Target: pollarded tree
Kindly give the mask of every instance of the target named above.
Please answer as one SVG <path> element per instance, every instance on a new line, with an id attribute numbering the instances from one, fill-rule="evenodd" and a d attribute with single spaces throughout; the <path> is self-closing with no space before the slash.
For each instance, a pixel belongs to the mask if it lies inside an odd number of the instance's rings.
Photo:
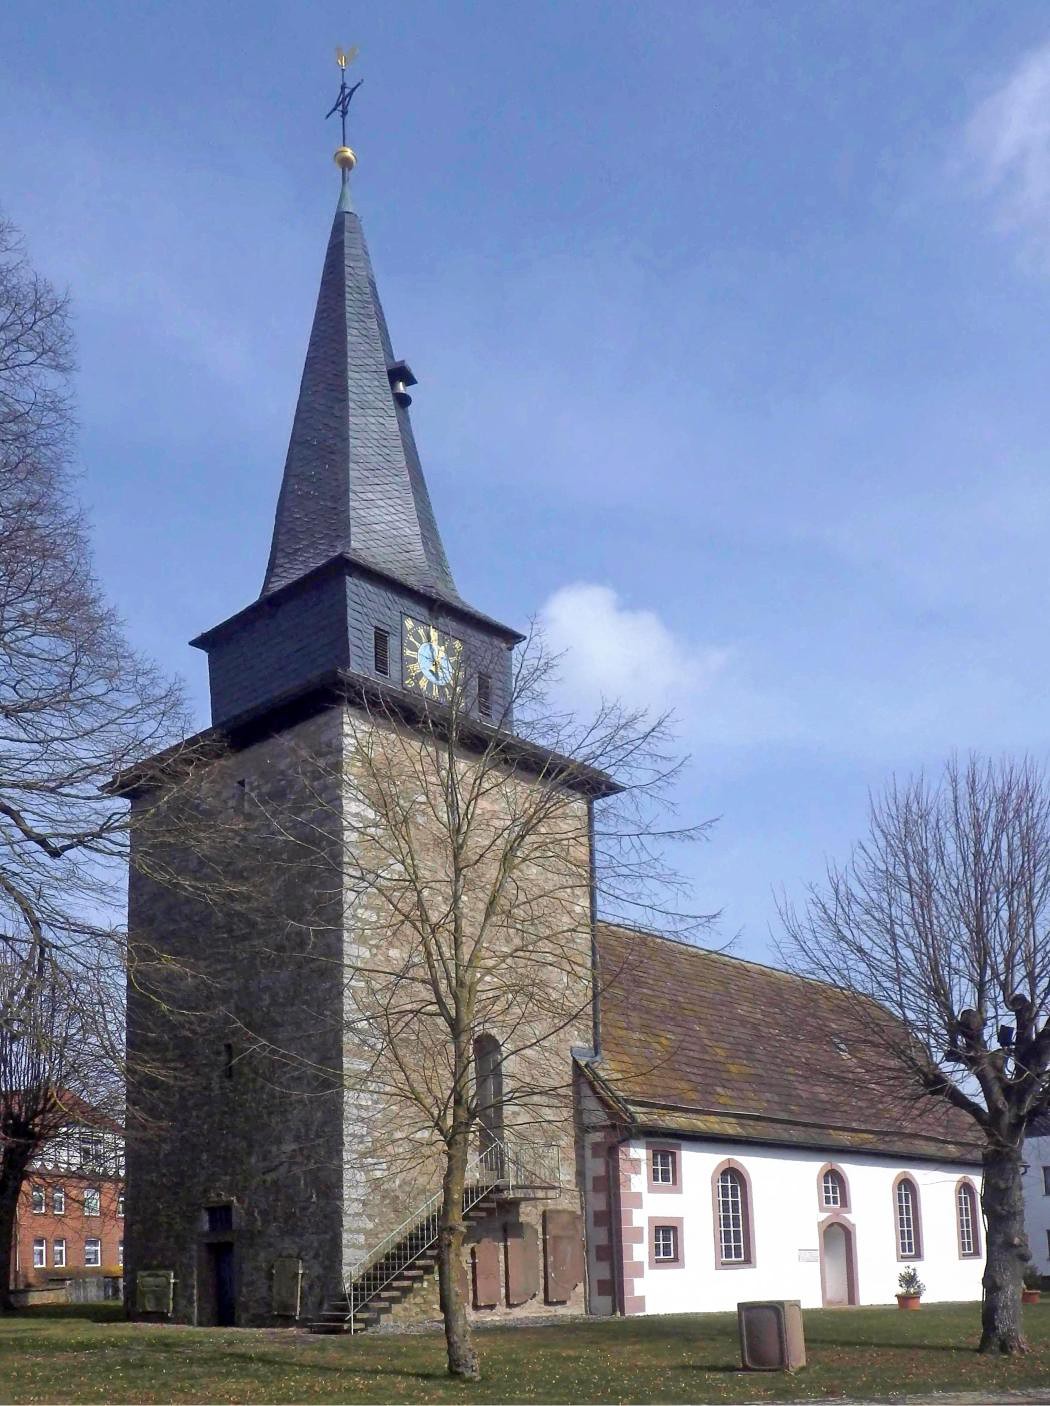
<path id="1" fill-rule="evenodd" d="M 993 762 L 972 758 L 964 765 L 951 760 L 935 784 L 923 776 L 889 788 L 871 803 L 868 833 L 846 866 L 829 868 L 824 884 L 812 886 L 803 909 L 783 908 L 789 955 L 797 969 L 840 986 L 850 997 L 856 1049 L 866 1051 L 880 1078 L 915 1097 L 942 1100 L 969 1116 L 984 1149 L 983 1210 L 987 1225 L 981 1351 L 1010 1353 L 1026 1350 L 1020 1310 L 1022 1277 L 1029 1255 L 1022 1194 L 1022 1147 L 1030 1119 L 1050 1108 L 1050 787 L 1044 772 L 1031 760 Z"/>

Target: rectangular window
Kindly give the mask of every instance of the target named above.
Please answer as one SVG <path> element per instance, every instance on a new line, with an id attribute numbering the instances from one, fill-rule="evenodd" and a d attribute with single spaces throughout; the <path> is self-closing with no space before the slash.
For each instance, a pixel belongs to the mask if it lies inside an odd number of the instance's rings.
<path id="1" fill-rule="evenodd" d="M 479 673 L 477 677 L 477 698 L 479 715 L 486 718 L 490 718 L 492 714 L 492 702 L 491 679 L 490 675 L 486 673 Z"/>
<path id="2" fill-rule="evenodd" d="M 118 1243 L 118 1266 L 123 1267 L 124 1263 L 124 1243 L 122 1239 Z"/>
<path id="3" fill-rule="evenodd" d="M 45 1196 L 44 1189 L 40 1187 L 33 1187 L 31 1191 L 31 1198 L 32 1212 L 35 1214 L 43 1214 L 45 1211 Z"/>
<path id="4" fill-rule="evenodd" d="M 678 1261 L 678 1231 L 676 1226 L 670 1225 L 657 1225 L 654 1229 L 654 1259 L 659 1262 Z"/>
<path id="5" fill-rule="evenodd" d="M 233 1229 L 232 1204 L 223 1204 L 206 1208 L 207 1228 L 209 1232 L 221 1232 Z"/>
<path id="6" fill-rule="evenodd" d="M 64 1188 L 57 1187 L 53 1189 L 52 1201 L 54 1214 L 61 1215 L 65 1213 L 65 1193 Z"/>
<path id="7" fill-rule="evenodd" d="M 1043 1178 L 1044 1195 L 1050 1195 L 1050 1166 L 1043 1166 L 1042 1170 Z"/>
<path id="8" fill-rule="evenodd" d="M 86 1238 L 84 1244 L 84 1263 L 85 1267 L 99 1267 L 101 1264 L 101 1240 L 98 1238 Z"/>
<path id="9" fill-rule="evenodd" d="M 655 1150 L 652 1154 L 652 1179 L 655 1184 L 674 1185 L 675 1181 L 675 1155 L 673 1151 L 667 1150 Z"/>
<path id="10" fill-rule="evenodd" d="M 53 1243 L 53 1265 L 57 1268 L 63 1268 L 66 1264 L 66 1242 L 64 1238 L 56 1239 Z"/>
<path id="11" fill-rule="evenodd" d="M 82 1135 L 80 1142 L 80 1164 L 85 1167 L 98 1168 L 102 1166 L 104 1161 L 104 1147 L 103 1140 L 100 1136 L 90 1135 Z"/>
<path id="12" fill-rule="evenodd" d="M 89 1188 L 84 1189 L 83 1204 L 83 1212 L 85 1216 L 97 1216 L 101 1214 L 100 1205 L 100 1192 L 98 1188 Z"/>
<path id="13" fill-rule="evenodd" d="M 123 1218 L 125 1214 L 125 1197 L 123 1193 L 119 1193 L 117 1200 L 117 1216 Z"/>
<path id="14" fill-rule="evenodd" d="M 47 1263 L 46 1256 L 46 1240 L 42 1238 L 38 1238 L 33 1240 L 33 1264 L 34 1268 L 45 1268 Z"/>
<path id="15" fill-rule="evenodd" d="M 389 675 L 389 634 L 387 630 L 376 627 L 374 631 L 374 668 L 376 673 L 385 677 Z"/>

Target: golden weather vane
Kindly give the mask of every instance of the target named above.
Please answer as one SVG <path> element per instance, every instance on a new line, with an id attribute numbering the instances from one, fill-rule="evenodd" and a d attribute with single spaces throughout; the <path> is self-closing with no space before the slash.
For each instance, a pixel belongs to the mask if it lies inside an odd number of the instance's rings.
<path id="1" fill-rule="evenodd" d="M 347 121 L 350 104 L 354 94 L 361 85 L 363 79 L 351 86 L 346 85 L 346 69 L 354 60 L 358 53 L 357 45 L 345 49 L 341 46 L 336 48 L 336 59 L 341 75 L 341 83 L 339 93 L 335 102 L 326 115 L 326 119 L 338 112 L 341 118 L 341 145 L 337 150 L 334 157 L 336 164 L 341 168 L 344 185 L 350 172 L 356 164 L 356 157 L 347 142 Z"/>

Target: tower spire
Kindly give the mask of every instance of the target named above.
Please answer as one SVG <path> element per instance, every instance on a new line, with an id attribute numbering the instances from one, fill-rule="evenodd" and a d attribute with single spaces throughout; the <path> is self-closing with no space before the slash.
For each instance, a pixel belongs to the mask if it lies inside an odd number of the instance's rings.
<path id="1" fill-rule="evenodd" d="M 360 220 L 349 199 L 348 178 L 357 157 L 346 143 L 349 106 L 360 83 L 348 86 L 345 73 L 357 50 L 338 50 L 341 89 L 327 116 L 340 114 L 343 143 L 334 154 L 342 174 L 342 189 L 329 240 L 287 456 L 263 594 L 267 595 L 337 554 L 350 553 L 405 582 L 453 600 L 459 599 L 442 545 L 408 416 L 413 375 L 407 365 L 394 356 Z"/>

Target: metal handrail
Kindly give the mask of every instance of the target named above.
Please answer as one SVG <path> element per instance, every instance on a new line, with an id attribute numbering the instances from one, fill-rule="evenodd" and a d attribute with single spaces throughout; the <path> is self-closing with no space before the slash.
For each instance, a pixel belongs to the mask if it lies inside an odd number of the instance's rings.
<path id="1" fill-rule="evenodd" d="M 351 1334 L 355 1331 L 355 1315 L 428 1250 L 437 1241 L 443 1190 L 431 1195 L 416 1211 L 374 1246 L 353 1265 L 349 1279 L 344 1277 L 343 1286 Z M 541 1185 L 560 1186 L 560 1149 L 556 1146 L 515 1146 L 503 1141 L 494 1141 L 469 1160 L 465 1172 L 463 1211 L 464 1215 L 498 1187 L 511 1192 L 515 1186 Z"/>

